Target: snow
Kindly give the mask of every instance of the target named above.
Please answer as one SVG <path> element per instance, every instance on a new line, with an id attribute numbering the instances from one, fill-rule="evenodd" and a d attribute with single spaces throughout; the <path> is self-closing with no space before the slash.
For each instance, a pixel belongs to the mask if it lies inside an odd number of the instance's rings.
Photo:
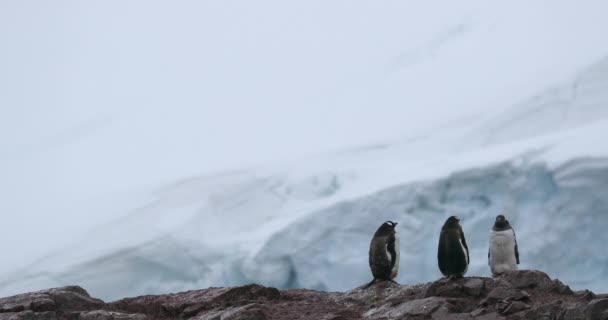
<path id="1" fill-rule="evenodd" d="M 518 233 L 523 268 L 540 268 L 579 288 L 606 289 L 605 257 L 597 256 L 577 266 L 585 254 L 601 251 L 605 238 L 600 226 L 605 224 L 607 204 L 600 195 L 608 177 L 608 149 L 601 147 L 608 128 L 608 96 L 602 86 L 607 84 L 608 72 L 599 77 L 596 70 L 604 70 L 605 59 L 574 78 L 574 82 L 581 86 L 594 88 L 549 110 L 544 103 L 562 95 L 561 90 L 549 89 L 478 126 L 464 126 L 425 135 L 409 141 L 313 157 L 302 162 L 182 180 L 157 189 L 151 200 L 125 217 L 91 232 L 84 240 L 13 275 L 3 282 L 4 293 L 52 284 L 80 283 L 97 295 L 108 298 L 147 293 L 165 292 L 208 286 L 255 282 L 282 287 L 300 286 L 324 290 L 345 290 L 368 280 L 366 248 L 377 224 L 387 220 L 399 221 L 399 232 L 403 240 L 399 281 L 409 283 L 431 280 L 439 276 L 435 266 L 436 234 L 446 217 L 455 213 L 461 218 L 471 251 L 470 275 L 486 275 L 487 233 L 496 214 L 505 213 Z M 543 115 L 559 114 L 565 110 L 573 110 L 582 117 L 564 117 L 543 121 Z M 519 124 L 526 130 L 525 138 L 496 134 L 516 131 Z M 587 250 L 562 250 L 563 240 L 574 246 L 585 246 Z M 601 238 L 581 242 L 591 235 Z M 582 235 L 573 237 L 581 230 L 586 230 Z"/>
<path id="2" fill-rule="evenodd" d="M 252 56 L 237 56 L 235 61 L 222 61 L 227 52 L 207 52 L 217 62 L 213 90 L 199 102 L 219 102 L 223 105 L 270 104 L 263 115 L 232 109 L 216 120 L 193 116 L 188 100 L 169 111 L 152 103 L 149 110 L 109 111 L 110 116 L 97 117 L 47 140 L 24 136 L 20 137 L 28 152 L 12 150 L 6 163 L 35 168 L 32 175 L 7 171 L 7 181 L 21 181 L 10 191 L 23 197 L 46 189 L 18 193 L 43 177 L 55 181 L 70 171 L 69 190 L 89 200 L 70 205 L 43 201 L 20 207 L 18 201 L 8 202 L 7 208 L 23 210 L 78 211 L 105 212 L 115 220 L 103 224 L 98 219 L 61 249 L 0 275 L 0 295 L 74 283 L 84 286 L 92 295 L 110 299 L 133 295 L 256 282 L 279 287 L 303 287 L 326 290 L 345 290 L 369 281 L 367 250 L 372 233 L 385 220 L 397 221 L 401 240 L 401 269 L 397 280 L 408 284 L 437 279 L 436 246 L 439 228 L 448 215 L 460 216 L 471 252 L 469 275 L 487 275 L 487 235 L 496 214 L 505 213 L 517 232 L 523 268 L 542 269 L 576 287 L 608 292 L 606 258 L 596 253 L 603 250 L 608 205 L 603 198 L 608 180 L 608 148 L 603 147 L 608 125 L 608 49 L 601 23 L 605 2 L 589 2 L 584 6 L 562 2 L 524 4 L 495 6 L 473 1 L 437 12 L 431 5 L 407 14 L 408 6 L 400 2 L 383 9 L 361 3 L 351 8 L 310 6 L 283 8 L 287 15 L 269 18 L 261 7 L 214 8 L 228 17 L 239 11 L 252 38 L 280 51 L 280 59 L 258 51 L 251 41 L 237 38 L 244 31 L 231 24 L 224 37 L 215 36 L 210 40 L 220 48 L 250 52 Z M 241 134 L 259 134 L 246 123 L 265 118 L 262 127 L 284 112 L 278 106 L 294 104 L 304 109 L 313 104 L 326 112 L 297 114 L 293 123 L 313 140 L 331 139 L 324 148 L 387 137 L 408 137 L 285 161 L 286 155 L 311 150 L 294 148 L 302 141 L 283 124 L 274 127 L 287 143 L 259 148 Z M 227 122 L 239 134 L 223 141 L 228 145 L 245 145 L 244 153 L 261 154 L 256 161 L 271 160 L 278 145 L 288 147 L 276 162 L 218 174 L 207 174 L 200 168 L 217 153 L 197 143 L 200 134 L 212 136 Z M 338 12 L 354 10 L 343 26 L 328 28 Z M 280 86 L 292 73 L 303 77 L 293 86 Z M 346 116 L 352 121 L 330 131 L 325 130 Z M 301 41 L 313 39 L 320 35 L 317 51 Z M 48 197 L 64 200 L 66 191 L 60 188 Z M 97 159 L 108 159 L 103 170 L 93 170 Z M 310 58 L 302 63 L 292 59 L 304 51 Z M 307 18 L 319 15 L 321 21 L 312 27 Z M 275 136 L 274 130 L 264 131 L 261 136 Z M 275 28 L 278 21 L 286 24 L 285 30 Z M 60 163 L 61 170 L 54 171 L 53 163 Z M 439 112 L 451 115 L 438 120 Z M 219 67 L 229 64 L 231 73 Z M 428 108 L 421 116 L 413 112 Z M 228 82 L 236 82 L 228 93 Z"/>

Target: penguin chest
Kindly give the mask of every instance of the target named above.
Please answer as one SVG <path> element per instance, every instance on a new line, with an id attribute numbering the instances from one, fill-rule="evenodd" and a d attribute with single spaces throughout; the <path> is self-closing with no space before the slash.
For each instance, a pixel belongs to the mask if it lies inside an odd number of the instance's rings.
<path id="1" fill-rule="evenodd" d="M 512 270 L 516 270 L 517 266 L 515 252 L 515 246 L 516 242 L 513 230 L 506 230 L 502 231 L 492 231 L 490 235 L 489 252 L 489 263 L 493 274 L 502 273 Z"/>

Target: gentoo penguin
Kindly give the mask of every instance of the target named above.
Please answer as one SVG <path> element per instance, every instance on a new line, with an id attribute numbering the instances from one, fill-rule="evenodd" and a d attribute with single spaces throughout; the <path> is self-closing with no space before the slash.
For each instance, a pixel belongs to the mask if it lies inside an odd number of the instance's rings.
<path id="1" fill-rule="evenodd" d="M 395 282 L 393 279 L 397 276 L 399 265 L 399 239 L 395 230 L 396 222 L 385 221 L 378 229 L 371 240 L 369 252 L 369 263 L 374 279 L 364 288 L 366 288 L 379 281 L 390 281 Z"/>
<path id="2" fill-rule="evenodd" d="M 458 278 L 463 276 L 468 270 L 469 258 L 469 253 L 464 234 L 460 225 L 458 217 L 452 216 L 447 219 L 442 228 L 439 240 L 438 251 L 438 266 L 443 275 L 450 278 Z"/>
<path id="3" fill-rule="evenodd" d="M 498 215 L 490 233 L 489 242 L 488 261 L 492 274 L 495 276 L 502 274 L 508 271 L 517 270 L 517 266 L 520 262 L 518 248 L 515 233 L 507 219 L 502 215 Z"/>

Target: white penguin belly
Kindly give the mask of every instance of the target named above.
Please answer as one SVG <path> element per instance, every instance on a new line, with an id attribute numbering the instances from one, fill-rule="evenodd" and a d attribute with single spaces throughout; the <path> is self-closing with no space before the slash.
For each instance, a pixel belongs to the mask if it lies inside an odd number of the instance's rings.
<path id="1" fill-rule="evenodd" d="M 395 260 L 396 260 L 394 265 L 392 269 L 391 270 L 391 279 L 393 279 L 397 276 L 399 268 L 400 252 L 399 242 L 399 238 L 395 233 L 395 244 L 394 242 L 395 247 L 395 251 L 396 255 Z M 390 258 L 390 253 L 389 256 Z"/>
<path id="2" fill-rule="evenodd" d="M 489 264 L 493 275 L 500 274 L 508 271 L 517 270 L 517 262 L 515 254 L 515 244 L 516 242 L 513 230 L 505 230 L 503 231 L 491 231 L 490 235 L 489 252 L 490 250 Z"/>
<path id="3" fill-rule="evenodd" d="M 464 272 L 461 274 L 463 275 L 467 273 L 468 269 L 469 262 L 469 258 L 467 252 L 467 250 L 464 245 L 461 239 L 459 239 L 459 242 L 461 246 L 462 251 L 465 257 L 466 265 Z"/>

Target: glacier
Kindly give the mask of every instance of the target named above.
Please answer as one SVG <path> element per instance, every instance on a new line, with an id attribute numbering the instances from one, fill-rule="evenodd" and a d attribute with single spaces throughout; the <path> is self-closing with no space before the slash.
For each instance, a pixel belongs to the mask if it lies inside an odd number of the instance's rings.
<path id="1" fill-rule="evenodd" d="M 533 161 L 515 165 L 511 162 L 455 173 L 446 178 L 430 182 L 421 182 L 392 187 L 359 199 L 340 203 L 315 213 L 271 237 L 264 247 L 243 270 L 249 281 L 261 281 L 282 287 L 299 286 L 324 290 L 345 290 L 358 286 L 370 277 L 367 265 L 366 249 L 379 221 L 392 220 L 400 222 L 399 234 L 402 240 L 400 282 L 411 284 L 440 278 L 436 260 L 437 236 L 443 222 L 451 214 L 461 218 L 471 255 L 470 275 L 489 275 L 487 264 L 488 232 L 497 213 L 505 213 L 515 227 L 522 253 L 522 268 L 544 270 L 563 279 L 575 287 L 605 290 L 608 273 L 608 257 L 602 253 L 608 237 L 603 230 L 608 222 L 607 210 L 608 202 L 604 195 L 608 169 L 608 159 L 577 159 L 552 170 L 544 164 Z M 289 268 L 290 272 L 262 274 L 257 270 L 271 270 L 278 267 Z"/>
<path id="2" fill-rule="evenodd" d="M 608 259 L 604 246 L 608 239 L 604 229 L 608 222 L 608 150 L 605 139 L 608 128 L 608 61 L 607 57 L 586 68 L 573 77 L 520 102 L 488 119 L 428 131 L 410 139 L 360 147 L 285 163 L 183 179 L 158 188 L 138 207 L 119 219 L 90 231 L 86 237 L 17 271 L 0 276 L 0 296 L 59 285 L 79 284 L 96 296 L 111 300 L 121 297 L 254 282 L 282 288 L 303 287 L 321 290 L 346 290 L 371 280 L 366 260 L 369 240 L 379 224 L 386 220 L 397 221 L 401 240 L 401 269 L 397 281 L 410 284 L 437 279 L 436 250 L 439 228 L 448 215 L 459 215 L 471 252 L 471 264 L 468 275 L 489 275 L 487 264 L 487 237 L 494 218 L 499 213 L 505 214 L 517 232 L 523 268 L 541 269 L 575 287 L 608 292 Z"/>

